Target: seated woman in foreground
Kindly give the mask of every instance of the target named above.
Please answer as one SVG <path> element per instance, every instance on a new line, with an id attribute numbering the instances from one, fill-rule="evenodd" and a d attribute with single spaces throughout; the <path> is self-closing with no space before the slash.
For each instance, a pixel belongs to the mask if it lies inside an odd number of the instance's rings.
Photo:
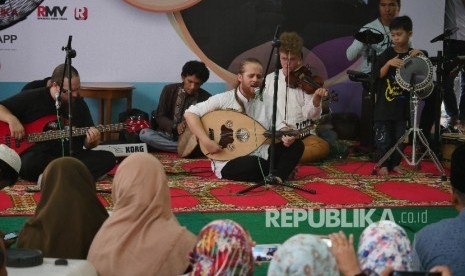
<path id="1" fill-rule="evenodd" d="M 115 175 L 112 190 L 112 197 L 114 205 L 113 212 L 96 235 L 89 251 L 88 259 L 96 269 L 100 276 L 113 275 L 182 275 L 189 266 L 189 254 L 195 246 L 196 236 L 179 224 L 172 211 L 167 177 L 160 161 L 151 154 L 143 153 L 134 153 L 125 159 L 120 165 Z"/>
<path id="2" fill-rule="evenodd" d="M 19 235 L 17 248 L 29 248 L 42 250 L 44 257 L 61 258 L 86 259 L 89 248 L 95 235 L 108 216 L 107 211 L 97 197 L 96 192 L 96 185 L 90 172 L 82 162 L 72 157 L 62 157 L 51 162 L 45 169 L 41 182 L 41 198 L 36 209 L 34 216 L 27 221 Z"/>

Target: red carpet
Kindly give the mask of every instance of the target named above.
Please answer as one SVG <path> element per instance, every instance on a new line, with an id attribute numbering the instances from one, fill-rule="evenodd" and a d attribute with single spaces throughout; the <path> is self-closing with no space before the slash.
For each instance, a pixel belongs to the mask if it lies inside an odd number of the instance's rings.
<path id="1" fill-rule="evenodd" d="M 261 211 L 266 209 L 297 208 L 313 209 L 326 208 L 364 208 L 387 207 L 428 206 L 443 206 L 450 205 L 449 200 L 448 184 L 440 181 L 439 173 L 433 163 L 427 160 L 421 162 L 421 171 L 415 171 L 411 166 L 404 166 L 406 173 L 401 175 L 394 174 L 384 177 L 370 175 L 375 164 L 364 160 L 352 158 L 339 161 L 330 161 L 315 165 L 301 165 L 295 178 L 289 183 L 315 190 L 317 194 L 311 194 L 298 190 L 275 186 L 267 187 L 260 187 L 244 195 L 236 195 L 237 192 L 252 185 L 247 183 L 216 179 L 210 169 L 210 162 L 206 159 L 178 159 L 175 154 L 157 153 L 156 155 L 164 165 L 168 175 L 173 209 L 177 212 L 208 212 Z M 6 189 L 0 193 L 0 216 L 25 215 L 32 215 L 41 193 L 33 193 L 25 191 L 29 187 L 33 187 L 35 183 L 20 182 L 14 186 Z M 110 211 L 112 206 L 111 197 L 111 175 L 97 184 L 101 201 Z"/>

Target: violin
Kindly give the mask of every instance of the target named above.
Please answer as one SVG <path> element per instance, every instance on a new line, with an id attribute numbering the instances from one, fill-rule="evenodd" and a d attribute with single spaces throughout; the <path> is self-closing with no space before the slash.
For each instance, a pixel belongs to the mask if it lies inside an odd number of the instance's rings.
<path id="1" fill-rule="evenodd" d="M 311 71 L 305 66 L 302 66 L 290 72 L 288 77 L 286 75 L 286 83 L 288 83 L 290 88 L 300 88 L 307 94 L 314 94 L 316 90 L 323 87 L 324 82 L 320 77 L 316 75 L 312 75 Z"/>

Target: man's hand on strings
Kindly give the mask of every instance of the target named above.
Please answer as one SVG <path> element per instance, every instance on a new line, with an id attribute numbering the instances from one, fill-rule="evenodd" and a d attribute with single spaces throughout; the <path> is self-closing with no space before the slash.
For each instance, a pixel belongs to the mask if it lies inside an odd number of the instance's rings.
<path id="1" fill-rule="evenodd" d="M 22 139 L 25 135 L 25 130 L 23 126 L 20 122 L 16 117 L 12 116 L 8 123 L 9 125 L 9 129 L 12 137 L 13 137 L 18 140 Z"/>
<path id="2" fill-rule="evenodd" d="M 89 127 L 91 128 L 87 129 L 86 136 L 84 143 L 85 147 L 89 149 L 90 148 L 96 147 L 99 144 L 100 140 L 100 132 L 97 128 L 93 127 Z"/>

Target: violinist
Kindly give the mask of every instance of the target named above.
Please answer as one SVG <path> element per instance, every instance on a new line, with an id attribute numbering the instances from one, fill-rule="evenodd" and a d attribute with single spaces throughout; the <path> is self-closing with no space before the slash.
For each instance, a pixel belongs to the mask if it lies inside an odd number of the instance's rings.
<path id="1" fill-rule="evenodd" d="M 283 123 L 294 129 L 302 122 L 308 120 L 316 120 L 320 118 L 322 111 L 322 98 L 328 95 L 328 91 L 322 87 L 322 80 L 316 76 L 312 76 L 310 71 L 304 65 L 302 56 L 303 40 L 296 32 L 283 32 L 279 37 L 281 44 L 279 50 L 280 64 L 282 68 L 279 71 L 277 101 L 276 125 Z M 327 157 L 329 153 L 329 144 L 324 140 L 315 135 L 311 135 L 303 139 L 305 150 L 300 160 L 301 163 L 321 160 Z M 268 93 L 271 97 L 274 93 L 274 73 L 269 73 L 265 80 L 265 88 L 264 93 Z"/>

